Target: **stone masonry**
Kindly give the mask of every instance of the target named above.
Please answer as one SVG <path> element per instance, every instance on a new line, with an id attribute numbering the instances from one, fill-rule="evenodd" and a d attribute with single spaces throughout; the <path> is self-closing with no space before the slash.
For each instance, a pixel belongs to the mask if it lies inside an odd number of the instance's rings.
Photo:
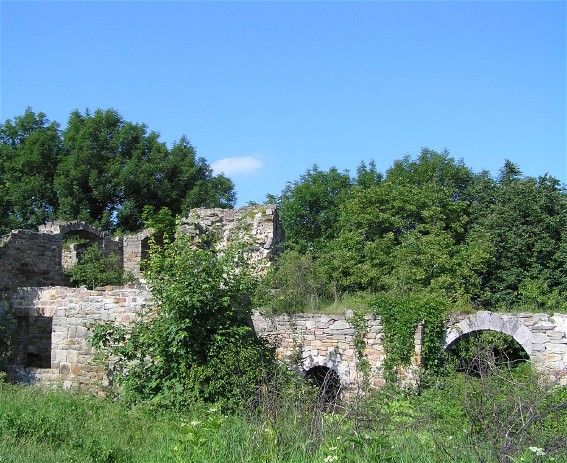
<path id="1" fill-rule="evenodd" d="M 447 322 L 446 348 L 463 335 L 473 332 L 487 330 L 498 331 L 513 337 L 523 348 L 529 356 L 535 367 L 558 379 L 559 383 L 567 386 L 567 314 L 561 314 L 526 313 L 508 314 L 482 311 L 471 314 L 453 314 Z"/>
<path id="2" fill-rule="evenodd" d="M 348 310 L 346 316 L 336 315 L 308 314 L 284 315 L 265 317 L 258 313 L 253 314 L 253 322 L 256 333 L 260 336 L 266 338 L 277 347 L 277 356 L 286 361 L 301 374 L 305 374 L 315 367 L 326 367 L 336 372 L 340 379 L 342 388 L 349 390 L 356 388 L 361 382 L 361 376 L 357 368 L 358 361 L 354 344 L 355 330 L 349 321 L 353 314 Z M 369 362 L 371 368 L 369 374 L 370 386 L 381 387 L 384 383 L 383 365 L 385 354 L 382 341 L 383 329 L 380 317 L 376 315 L 364 315 L 366 325 L 364 358 Z M 421 361 L 421 327 L 417 328 L 415 340 L 415 353 L 409 367 L 397 371 L 399 384 L 404 387 L 415 387 L 419 382 L 419 368 Z"/>
<path id="3" fill-rule="evenodd" d="M 209 244 L 217 250 L 225 250 L 231 243 L 238 243 L 243 246 L 250 259 L 253 266 L 260 272 L 264 271 L 271 261 L 281 250 L 280 246 L 284 238 L 283 230 L 275 206 L 271 205 L 264 206 L 246 206 L 237 210 L 223 209 L 213 209 L 199 208 L 191 210 L 187 218 L 183 218 L 180 228 L 182 232 L 196 236 L 207 234 L 211 242 Z"/>
<path id="4" fill-rule="evenodd" d="M 135 235 L 113 238 L 81 222 L 45 224 L 38 232 L 17 230 L 0 240 L 0 310 L 9 313 L 13 320 L 13 351 L 10 359 L 4 359 L 3 368 L 21 380 L 30 382 L 41 381 L 57 382 L 68 388 L 101 389 L 111 381 L 104 368 L 94 363 L 88 338 L 92 323 L 109 321 L 124 324 L 131 323 L 151 300 L 151 295 L 143 286 L 120 288 L 102 288 L 92 291 L 81 288 L 69 288 L 63 272 L 64 268 L 80 258 L 80 245 L 66 244 L 69 237 L 98 246 L 102 251 L 116 253 L 120 256 L 123 266 L 137 278 L 141 277 L 140 264 L 147 255 L 150 229 Z M 354 342 L 355 332 L 347 316 L 306 314 L 290 316 L 265 317 L 255 313 L 253 323 L 257 333 L 276 342 L 279 356 L 304 375 L 314 368 L 326 368 L 336 372 L 344 389 L 353 389 L 359 380 Z M 478 312 L 473 314 L 455 314 L 447 322 L 446 348 L 466 333 L 483 330 L 500 331 L 513 337 L 522 345 L 537 368 L 559 378 L 562 384 L 567 384 L 567 314 L 502 314 L 487 312 Z M 250 206 L 237 211 L 218 209 L 195 209 L 181 224 L 181 231 L 195 236 L 203 244 L 221 251 L 232 241 L 238 241 L 248 253 L 260 272 L 268 266 L 272 257 L 278 253 L 284 235 L 274 206 Z M 370 383 L 374 386 L 383 385 L 383 366 L 385 357 L 381 319 L 367 314 L 364 355 L 370 365 Z M 397 371 L 400 384 L 414 387 L 419 381 L 422 327 L 418 327 L 415 336 L 415 351 L 410 367 Z M 209 239 L 202 239 L 203 232 L 208 232 Z"/>
<path id="5" fill-rule="evenodd" d="M 126 325 L 132 322 L 151 299 L 151 295 L 148 291 L 126 287 L 115 288 L 109 287 L 91 291 L 84 288 L 48 287 L 46 288 L 21 288 L 13 293 L 10 301 L 15 321 L 15 336 L 20 342 L 16 343 L 9 367 L 4 368 L 17 379 L 26 382 L 54 382 L 62 384 L 65 388 L 101 389 L 108 385 L 109 379 L 105 368 L 93 362 L 93 351 L 89 341 L 90 329 L 94 322 L 113 322 Z M 32 344 L 34 327 L 38 320 L 49 320 L 50 332 L 35 333 L 36 341 Z M 49 362 L 40 366 L 28 366 L 30 356 L 47 355 Z M 37 352 L 38 346 L 44 352 Z"/>

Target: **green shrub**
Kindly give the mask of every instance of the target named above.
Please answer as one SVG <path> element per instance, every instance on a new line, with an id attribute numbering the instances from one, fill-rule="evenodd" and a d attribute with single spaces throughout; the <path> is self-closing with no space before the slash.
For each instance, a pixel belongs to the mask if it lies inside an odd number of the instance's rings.
<path id="1" fill-rule="evenodd" d="M 121 285 L 126 283 L 129 279 L 122 267 L 119 256 L 113 253 L 106 255 L 95 245 L 86 249 L 81 255 L 78 263 L 66 270 L 65 274 L 74 286 L 86 286 L 92 289 L 100 286 L 111 285 Z"/>
<path id="2" fill-rule="evenodd" d="M 273 360 L 273 352 L 257 340 L 248 326 L 251 318 L 251 294 L 255 284 L 241 253 L 227 251 L 220 255 L 196 247 L 190 236 L 180 235 L 175 241 L 152 246 L 145 276 L 152 291 L 154 304 L 139 322 L 128 328 L 112 325 L 100 325 L 93 330 L 93 344 L 107 361 L 112 357 L 115 368 L 115 378 L 122 387 L 122 393 L 134 400 L 149 400 L 167 407 L 177 407 L 195 401 L 224 402 L 231 406 L 256 387 L 263 368 L 267 368 Z"/>
<path id="3" fill-rule="evenodd" d="M 294 250 L 290 250 L 281 255 L 274 268 L 266 276 L 258 286 L 255 295 L 255 305 L 271 309 L 273 313 L 296 313 L 304 311 L 313 311 L 318 309 L 321 303 L 327 302 L 333 299 L 331 288 L 326 279 L 312 253 L 308 252 L 301 254 Z"/>

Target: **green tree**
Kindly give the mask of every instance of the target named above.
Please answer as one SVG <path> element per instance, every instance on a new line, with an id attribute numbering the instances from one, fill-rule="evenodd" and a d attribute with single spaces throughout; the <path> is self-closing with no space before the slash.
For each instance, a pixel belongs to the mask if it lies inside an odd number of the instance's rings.
<path id="1" fill-rule="evenodd" d="M 117 111 L 97 109 L 92 115 L 88 110 L 84 115 L 75 110 L 70 116 L 67 128 L 62 132 L 66 154 L 59 166 L 55 183 L 59 196 L 58 217 L 64 219 L 81 219 L 97 225 L 105 229 L 129 231 L 138 230 L 142 225 L 142 214 L 145 206 L 152 206 L 157 210 L 166 207 L 175 215 L 186 214 L 192 207 L 233 207 L 236 200 L 234 186 L 230 180 L 222 175 L 215 176 L 204 158 L 197 158 L 194 148 L 184 135 L 170 150 L 159 139 L 159 135 L 154 132 L 148 133 L 145 125 L 126 122 Z"/>
<path id="2" fill-rule="evenodd" d="M 66 154 L 59 166 L 55 182 L 59 197 L 58 217 L 67 220 L 77 219 L 84 220 L 105 229 L 112 229 L 112 219 L 122 201 L 120 179 L 122 169 L 132 156 L 132 152 L 137 148 L 145 134 L 145 127 L 126 123 L 118 112 L 112 109 L 105 110 L 97 109 L 92 115 L 87 109 L 85 116 L 76 110 L 71 113 L 67 126 L 63 133 L 63 140 Z"/>
<path id="3" fill-rule="evenodd" d="M 276 201 L 286 234 L 286 245 L 302 252 L 309 250 L 317 250 L 327 241 L 335 237 L 339 229 L 339 207 L 345 200 L 352 183 L 348 172 L 339 172 L 334 166 L 325 173 L 315 165 L 304 173 L 298 181 L 288 183 Z"/>
<path id="4" fill-rule="evenodd" d="M 58 123 L 49 121 L 44 113 L 34 113 L 29 107 L 23 115 L 0 125 L 0 233 L 6 233 L 15 228 L 31 229 L 51 219 L 57 204 L 56 193 L 53 184 L 58 162 L 63 148 Z"/>
<path id="5" fill-rule="evenodd" d="M 275 267 L 271 269 L 259 285 L 256 291 L 255 304 L 264 307 L 270 307 L 275 313 L 290 313 L 315 310 L 319 308 L 319 304 L 332 300 L 332 289 L 310 251 L 302 254 L 292 249 L 283 253 L 276 263 Z"/>
<path id="6" fill-rule="evenodd" d="M 418 158 L 413 160 L 408 157 L 396 162 L 387 172 L 383 181 L 353 187 L 348 200 L 342 204 L 339 236 L 329 244 L 327 259 L 331 275 L 339 276 L 342 290 L 354 291 L 365 290 L 395 292 L 406 294 L 427 290 L 457 300 L 472 297 L 478 284 L 478 272 L 482 271 L 490 260 L 490 248 L 486 246 L 486 237 L 479 229 L 472 233 L 472 226 L 469 219 L 471 203 L 469 188 L 473 178 L 472 172 L 459 161 L 455 161 L 448 153 L 438 153 L 424 148 Z"/>
<path id="7" fill-rule="evenodd" d="M 556 179 L 547 175 L 539 178 L 521 177 L 521 172 L 517 166 L 507 161 L 501 172 L 498 182 L 494 183 L 490 194 L 481 201 L 475 209 L 473 219 L 477 225 L 486 230 L 494 248 L 494 263 L 483 275 L 482 285 L 484 305 L 492 307 L 511 307 L 526 303 L 542 308 L 557 309 L 557 302 L 567 291 L 567 197 Z"/>

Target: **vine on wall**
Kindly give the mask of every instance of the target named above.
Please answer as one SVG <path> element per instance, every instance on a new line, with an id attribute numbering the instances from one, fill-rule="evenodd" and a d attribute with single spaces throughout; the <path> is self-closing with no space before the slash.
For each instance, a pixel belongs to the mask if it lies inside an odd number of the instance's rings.
<path id="1" fill-rule="evenodd" d="M 415 351 L 414 341 L 415 331 L 419 323 L 424 322 L 422 342 L 422 359 L 424 369 L 429 372 L 434 372 L 442 367 L 443 353 L 444 320 L 446 311 L 445 303 L 438 299 L 421 295 L 394 296 L 386 295 L 379 295 L 371 304 L 372 311 L 382 317 L 384 335 L 383 342 L 386 353 L 386 358 L 384 364 L 386 380 L 395 380 L 395 368 L 399 366 L 406 366 L 410 364 L 411 358 Z"/>
<path id="2" fill-rule="evenodd" d="M 357 359 L 357 371 L 362 375 L 362 386 L 365 391 L 370 387 L 370 372 L 371 366 L 365 354 L 366 342 L 365 338 L 368 331 L 368 326 L 364 315 L 358 312 L 354 312 L 352 316 L 348 320 L 348 321 L 354 329 L 354 336 L 353 341 L 356 359 Z"/>

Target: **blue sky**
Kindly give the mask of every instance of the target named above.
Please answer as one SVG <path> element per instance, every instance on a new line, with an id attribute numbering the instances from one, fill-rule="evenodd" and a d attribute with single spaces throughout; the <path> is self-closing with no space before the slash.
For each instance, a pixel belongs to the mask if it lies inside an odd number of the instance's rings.
<path id="1" fill-rule="evenodd" d="M 0 119 L 4 121 L 22 114 L 28 106 L 65 126 L 72 109 L 116 108 L 127 121 L 144 123 L 170 145 L 186 134 L 201 157 L 234 180 L 240 206 L 250 201 L 263 202 L 267 193 L 279 194 L 287 182 L 295 180 L 312 165 L 354 172 L 359 162 L 374 159 L 379 170 L 383 172 L 404 155 L 417 156 L 422 148 L 445 149 L 475 171 L 488 170 L 495 176 L 506 158 L 517 163 L 525 175 L 536 176 L 548 173 L 567 183 L 566 88 L 566 1 L 323 2 L 61 1 L 0 1 L 1 28 Z"/>

